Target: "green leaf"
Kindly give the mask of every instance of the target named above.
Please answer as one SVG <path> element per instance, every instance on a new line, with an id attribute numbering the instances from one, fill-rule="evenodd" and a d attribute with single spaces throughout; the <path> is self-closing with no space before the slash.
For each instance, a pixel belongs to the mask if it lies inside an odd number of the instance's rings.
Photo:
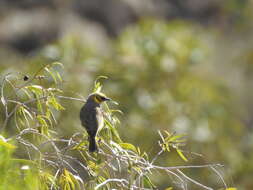
<path id="1" fill-rule="evenodd" d="M 64 67 L 64 65 L 62 63 L 58 62 L 53 62 L 52 65 L 58 65 L 62 67 L 63 69 Z"/>
<path id="2" fill-rule="evenodd" d="M 21 91 L 23 91 L 28 98 L 32 98 L 31 94 L 28 94 L 30 93 L 26 90 L 28 89 L 22 88 L 21 87 Z"/>
<path id="3" fill-rule="evenodd" d="M 43 134 L 47 136 L 50 136 L 48 128 L 49 128 L 48 124 L 44 118 L 46 118 L 42 115 L 38 115 L 37 118 L 37 119 L 40 124 L 39 130 L 41 134 Z"/>
<path id="4" fill-rule="evenodd" d="M 27 117 L 27 112 L 25 111 L 26 109 L 22 106 L 20 106 L 18 110 L 19 114 L 20 112 L 21 118 L 23 116 L 25 120 L 27 126 L 29 126 L 29 121 Z"/>
<path id="5" fill-rule="evenodd" d="M 33 117 L 29 111 L 25 108 L 24 109 L 24 113 L 29 116 L 30 119 L 33 119 Z"/>
<path id="6" fill-rule="evenodd" d="M 24 159 L 16 158 L 10 160 L 12 160 L 12 161 L 24 164 L 32 164 L 36 166 L 37 162 L 36 164 L 36 161 Z"/>
<path id="7" fill-rule="evenodd" d="M 168 144 L 166 142 L 164 145 L 166 150 L 169 152 L 170 152 L 170 148 Z"/>
<path id="8" fill-rule="evenodd" d="M 62 93 L 63 91 L 57 88 L 47 88 L 49 89 L 45 89 L 49 92 L 58 92 Z"/>
<path id="9" fill-rule="evenodd" d="M 186 162 L 189 160 L 184 156 L 184 155 L 181 150 L 177 148 L 176 150 L 179 156 Z"/>
<path id="10" fill-rule="evenodd" d="M 110 111 L 113 113 L 116 113 L 114 112 L 119 113 L 123 115 L 123 112 L 120 110 L 115 110 L 111 109 Z"/>
<path id="11" fill-rule="evenodd" d="M 58 124 L 57 123 L 57 121 L 51 109 L 48 107 L 48 109 L 46 111 L 46 117 L 50 123 L 51 126 L 53 126 L 53 124 L 51 120 L 51 117 L 53 119 L 54 123 Z"/>
<path id="12" fill-rule="evenodd" d="M 71 188 L 69 189 L 75 189 L 75 185 L 73 181 L 74 178 L 72 172 L 71 174 L 68 170 L 64 169 L 64 172 L 65 178 L 67 182 L 70 186 Z"/>
<path id="13" fill-rule="evenodd" d="M 145 175 L 144 177 L 144 181 L 145 187 L 147 186 L 151 188 L 156 188 L 156 187 L 152 182 L 149 177 Z"/>
<path id="14" fill-rule="evenodd" d="M 135 146 L 129 143 L 119 143 L 120 146 L 124 149 L 131 150 L 135 152 L 137 152 L 137 150 Z"/>
<path id="15" fill-rule="evenodd" d="M 95 81 L 94 83 L 94 87 L 93 92 L 100 92 L 102 88 L 102 86 L 100 82 L 98 81 L 101 79 L 106 79 L 109 77 L 103 76 L 98 76 Z"/>
<path id="16" fill-rule="evenodd" d="M 59 81 L 62 82 L 62 78 L 60 74 L 58 73 L 60 72 L 56 72 L 56 75 Z"/>
<path id="17" fill-rule="evenodd" d="M 0 135 L 0 146 L 3 146 L 9 149 L 14 149 L 17 147 L 9 143 L 7 143 L 4 137 Z"/>
<path id="18" fill-rule="evenodd" d="M 45 69 L 53 79 L 55 81 L 53 82 L 57 84 L 57 79 L 55 73 L 48 68 L 46 66 Z"/>
<path id="19" fill-rule="evenodd" d="M 108 77 L 106 76 L 100 75 L 102 76 L 98 76 L 95 81 L 95 84 L 100 83 L 98 81 L 101 79 L 108 79 Z"/>
<path id="20" fill-rule="evenodd" d="M 59 111 L 60 110 L 64 110 L 65 108 L 60 104 L 59 104 L 54 96 L 49 96 L 51 97 L 48 97 L 46 104 L 49 105 L 50 105 L 54 108 Z"/>
<path id="21" fill-rule="evenodd" d="M 141 155 L 141 151 L 139 147 L 137 147 L 137 151 L 138 155 Z"/>
<path id="22" fill-rule="evenodd" d="M 184 135 L 177 135 L 169 137 L 168 137 L 164 140 L 171 142 L 175 141 L 173 142 L 175 142 L 179 139 L 186 136 L 187 135 L 182 134 Z"/>
<path id="23" fill-rule="evenodd" d="M 117 143 L 111 140 L 110 143 L 112 145 L 118 149 L 119 151 L 123 151 L 122 147 Z"/>
<path id="24" fill-rule="evenodd" d="M 43 117 L 42 115 L 38 115 L 37 118 L 39 122 L 42 126 L 47 126 L 48 125 L 46 121 Z"/>
<path id="25" fill-rule="evenodd" d="M 118 132 L 112 124 L 106 119 L 105 120 L 104 119 L 105 123 L 109 128 L 114 136 L 114 138 L 115 136 L 118 142 L 122 142 L 122 141 L 118 133 Z"/>
<path id="26" fill-rule="evenodd" d="M 31 91 L 35 94 L 37 95 L 41 95 L 43 92 L 43 87 L 38 85 L 29 85 L 31 86 L 26 86 L 25 88 Z"/>
<path id="27" fill-rule="evenodd" d="M 37 100 L 36 104 L 37 102 L 37 106 L 38 112 L 43 113 L 43 108 L 41 102 L 41 101 L 36 95 Z"/>

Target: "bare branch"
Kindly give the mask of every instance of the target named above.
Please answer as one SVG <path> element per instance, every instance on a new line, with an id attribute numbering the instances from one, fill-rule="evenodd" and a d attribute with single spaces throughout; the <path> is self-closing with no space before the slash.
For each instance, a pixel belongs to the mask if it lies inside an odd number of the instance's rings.
<path id="1" fill-rule="evenodd" d="M 225 187 L 227 190 L 228 187 L 224 179 L 218 170 L 213 166 L 209 167 L 218 175 Z"/>
<path id="2" fill-rule="evenodd" d="M 58 174 L 59 176 L 60 170 L 61 169 L 58 169 L 55 174 L 53 180 L 55 182 L 57 178 Z M 51 190 L 55 189 L 54 188 L 55 183 L 52 183 L 50 189 Z"/>
<path id="3" fill-rule="evenodd" d="M 183 176 L 185 178 L 191 182 L 205 189 L 209 190 L 213 190 L 213 188 L 206 186 L 191 178 L 184 174 L 181 170 L 177 169 L 177 172 Z"/>
<path id="4" fill-rule="evenodd" d="M 126 184 L 130 183 L 125 179 L 107 179 L 107 180 L 100 184 L 95 187 L 95 190 L 99 189 L 100 188 L 108 183 L 115 182 L 120 183 L 123 185 L 121 186 L 126 186 Z"/>

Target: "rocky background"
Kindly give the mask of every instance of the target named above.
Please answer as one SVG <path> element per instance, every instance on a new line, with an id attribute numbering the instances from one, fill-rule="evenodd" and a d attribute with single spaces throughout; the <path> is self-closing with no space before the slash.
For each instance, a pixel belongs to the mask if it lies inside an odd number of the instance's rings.
<path id="1" fill-rule="evenodd" d="M 11 1 L 5 0 L 1 0 L 0 5 L 0 42 L 1 46 L 13 49 L 22 54 L 26 55 L 50 43 L 55 41 L 70 32 L 75 31 L 86 33 L 88 29 L 95 36 L 102 32 L 106 37 L 113 38 L 117 37 L 124 28 L 137 22 L 143 18 L 153 18 L 167 20 L 177 19 L 188 20 L 199 23 L 204 26 L 211 26 L 219 28 L 223 30 L 229 30 L 233 28 L 236 23 L 240 22 L 242 9 L 248 5 L 247 1 L 232 1 L 229 3 L 225 1 L 211 0 L 202 1 L 200 0 L 141 0 L 137 1 L 129 0 L 96 0 L 90 1 L 84 0 L 63 1 L 51 0 L 15 0 Z M 237 3 L 239 7 L 232 8 Z"/>

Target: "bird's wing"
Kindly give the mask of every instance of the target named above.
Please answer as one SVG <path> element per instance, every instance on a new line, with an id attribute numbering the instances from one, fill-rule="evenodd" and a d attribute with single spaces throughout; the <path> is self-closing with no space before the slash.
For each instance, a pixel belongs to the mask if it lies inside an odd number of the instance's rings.
<path id="1" fill-rule="evenodd" d="M 96 135 L 98 127 L 98 123 L 97 114 L 96 110 L 84 110 L 88 108 L 85 107 L 83 108 L 82 109 L 80 113 L 80 117 L 82 124 L 86 129 L 89 135 L 94 136 Z"/>
<path id="2" fill-rule="evenodd" d="M 103 128 L 104 124 L 104 120 L 101 108 L 97 108 L 96 110 L 96 114 L 98 125 L 98 132 Z"/>

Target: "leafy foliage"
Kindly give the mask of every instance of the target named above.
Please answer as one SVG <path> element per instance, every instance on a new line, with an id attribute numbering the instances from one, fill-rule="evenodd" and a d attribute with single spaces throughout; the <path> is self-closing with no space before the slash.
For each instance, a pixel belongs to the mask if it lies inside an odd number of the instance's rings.
<path id="1" fill-rule="evenodd" d="M 103 128 L 99 133 L 97 139 L 100 149 L 98 153 L 89 153 L 87 146 L 87 134 L 74 133 L 70 138 L 61 137 L 55 129 L 57 125 L 60 112 L 70 110 L 62 105 L 62 100 L 85 102 L 85 100 L 67 96 L 64 96 L 64 91 L 59 87 L 62 82 L 62 78 L 59 74 L 63 64 L 57 63 L 43 65 L 32 77 L 21 82 L 14 74 L 9 74 L 3 77 L 3 81 L 1 87 L 1 96 L 2 106 L 5 111 L 5 119 L 1 128 L 2 131 L 8 126 L 12 126 L 14 134 L 6 139 L 2 137 L 0 143 L 0 147 L 4 157 L 0 159 L 0 167 L 3 167 L 2 178 L 0 185 L 1 188 L 16 189 L 20 187 L 28 189 L 40 189 L 44 190 L 55 189 L 73 190 L 86 189 L 156 189 L 157 186 L 151 177 L 157 172 L 164 172 L 164 175 L 172 177 L 172 181 L 177 181 L 182 189 L 185 189 L 188 181 L 204 189 L 212 189 L 188 176 L 182 171 L 183 169 L 206 168 L 212 169 L 223 182 L 223 186 L 227 187 L 217 168 L 222 166 L 218 164 L 176 166 L 160 166 L 156 164 L 157 159 L 164 153 L 175 149 L 182 160 L 187 161 L 187 159 L 180 147 L 186 143 L 182 135 L 171 134 L 167 131 L 159 132 L 161 138 L 160 143 L 160 149 L 154 157 L 152 157 L 133 144 L 122 141 L 117 128 L 121 125 L 116 113 L 121 113 L 118 109 L 110 109 L 110 105 L 104 104 L 104 110 L 105 124 Z M 21 160 L 17 160 L 18 163 L 28 163 L 25 165 L 19 166 L 10 163 L 14 163 L 11 153 L 15 147 L 19 151 L 25 152 L 25 158 Z M 94 87 L 94 91 L 102 91 L 102 86 L 98 79 L 106 77 L 99 77 L 95 82 Z M 21 179 L 12 185 L 10 182 L 10 178 Z M 10 143 L 15 141 L 17 145 L 15 146 Z M 12 122 L 14 125 L 7 125 Z M 22 83 L 17 85 L 18 82 Z"/>

